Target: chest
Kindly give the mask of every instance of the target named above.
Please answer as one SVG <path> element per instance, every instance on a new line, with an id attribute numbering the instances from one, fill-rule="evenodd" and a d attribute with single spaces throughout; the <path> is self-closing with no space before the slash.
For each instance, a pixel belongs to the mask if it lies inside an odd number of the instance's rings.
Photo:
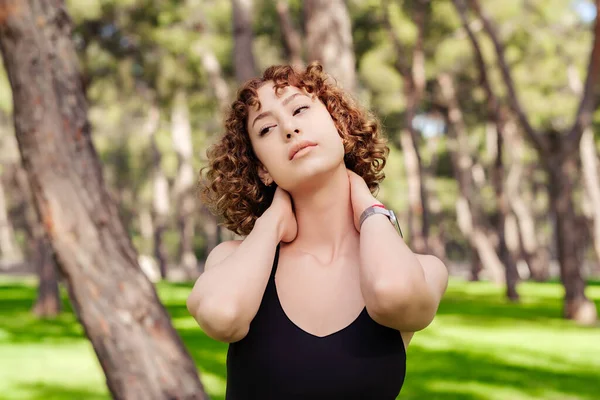
<path id="1" fill-rule="evenodd" d="M 273 285 L 275 290 L 274 294 L 286 317 L 299 328 L 314 336 L 323 337 L 343 329 L 357 319 L 365 305 L 360 288 L 359 263 L 358 259 L 350 259 L 342 260 L 336 265 L 322 267 L 301 259 L 286 259 L 282 257 L 276 272 Z"/>
<path id="2" fill-rule="evenodd" d="M 400 333 L 375 323 L 364 309 L 355 320 L 342 329 L 322 337 L 315 336 L 298 327 L 286 317 L 275 296 L 274 286 L 270 282 L 259 311 L 252 323 L 248 334 L 242 341 L 230 345 L 228 357 L 228 386 L 232 391 L 239 388 L 258 397 L 252 398 L 321 399 L 395 399 L 404 381 L 406 356 Z"/>

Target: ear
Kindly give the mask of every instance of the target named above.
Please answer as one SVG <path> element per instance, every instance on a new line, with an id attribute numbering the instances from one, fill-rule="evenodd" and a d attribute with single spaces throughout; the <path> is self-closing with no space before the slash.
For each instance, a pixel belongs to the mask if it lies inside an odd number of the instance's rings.
<path id="1" fill-rule="evenodd" d="M 258 168 L 258 173 L 259 177 L 263 183 L 267 186 L 268 186 L 273 183 L 273 179 L 266 169 L 262 164 Z"/>

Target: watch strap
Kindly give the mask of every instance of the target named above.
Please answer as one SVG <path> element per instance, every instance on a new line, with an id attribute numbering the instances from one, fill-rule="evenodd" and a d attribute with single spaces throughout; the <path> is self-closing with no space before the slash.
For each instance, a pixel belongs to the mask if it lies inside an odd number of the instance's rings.
<path id="1" fill-rule="evenodd" d="M 378 206 L 371 206 L 364 210 L 362 214 L 361 215 L 359 222 L 359 227 L 361 227 L 365 220 L 369 217 L 376 214 L 380 214 L 384 215 L 390 219 L 390 215 L 388 210 L 384 208 L 382 208 Z"/>
<path id="2" fill-rule="evenodd" d="M 400 236 L 403 237 L 403 235 L 399 223 L 395 214 L 392 210 L 389 210 L 381 205 L 377 204 L 372 206 L 371 206 L 364 210 L 360 217 L 359 222 L 359 229 L 367 218 L 373 215 L 380 214 L 385 215 L 390 221 Z"/>

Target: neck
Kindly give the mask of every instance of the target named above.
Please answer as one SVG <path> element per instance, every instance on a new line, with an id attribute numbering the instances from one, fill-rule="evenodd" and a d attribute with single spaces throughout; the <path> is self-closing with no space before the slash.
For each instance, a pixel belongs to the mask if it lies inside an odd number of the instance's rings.
<path id="1" fill-rule="evenodd" d="M 342 164 L 329 179 L 318 186 L 314 186 L 309 190 L 299 190 L 290 193 L 293 200 L 295 214 L 298 226 L 298 235 L 291 245 L 298 250 L 305 251 L 322 259 L 330 261 L 337 257 L 340 253 L 345 253 L 355 246 L 358 236 L 353 221 L 353 213 L 350 195 L 350 184 L 344 164 Z"/>

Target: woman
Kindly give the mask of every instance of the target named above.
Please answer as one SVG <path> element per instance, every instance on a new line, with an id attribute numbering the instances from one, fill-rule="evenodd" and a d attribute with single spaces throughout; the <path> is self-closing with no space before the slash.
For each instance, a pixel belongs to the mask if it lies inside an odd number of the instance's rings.
<path id="1" fill-rule="evenodd" d="M 313 63 L 300 73 L 287 65 L 268 68 L 262 77 L 247 82 L 240 91 L 227 119 L 225 136 L 209 151 L 209 167 L 203 192 L 205 203 L 224 219 L 224 225 L 246 239 L 221 243 L 208 255 L 204 272 L 197 281 L 187 303 L 190 312 L 208 336 L 230 344 L 227 361 L 227 399 L 395 399 L 405 378 L 406 349 L 414 332 L 425 328 L 433 319 L 447 284 L 447 270 L 441 261 L 432 256 L 413 254 L 395 228 L 393 216 L 373 195 L 382 179 L 388 149 L 375 119 L 355 105 L 348 96 L 327 77 L 319 64 Z"/>

